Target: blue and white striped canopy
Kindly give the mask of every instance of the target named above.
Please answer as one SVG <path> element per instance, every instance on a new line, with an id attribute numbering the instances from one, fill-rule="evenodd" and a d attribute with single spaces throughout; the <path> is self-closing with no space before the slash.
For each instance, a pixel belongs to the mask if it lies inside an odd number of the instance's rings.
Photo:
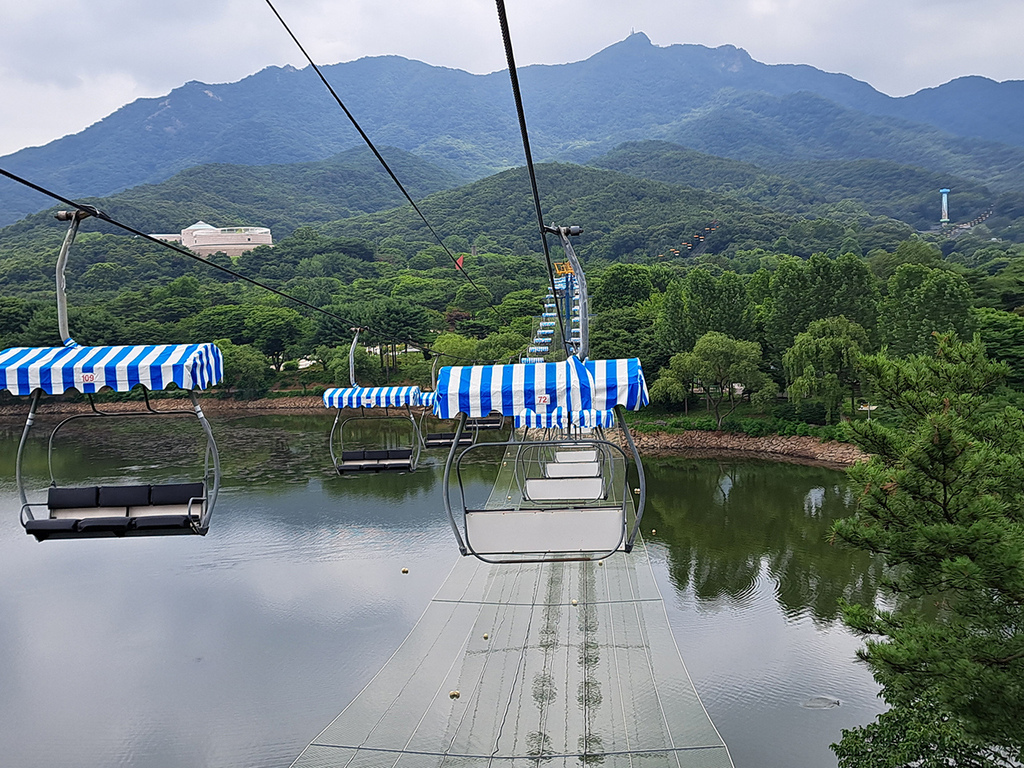
<path id="1" fill-rule="evenodd" d="M 421 391 L 419 398 L 419 406 L 427 408 L 432 408 L 436 399 L 436 392 L 430 391 Z"/>
<path id="2" fill-rule="evenodd" d="M 524 356 L 520 358 L 520 364 L 534 364 L 541 363 L 545 362 L 543 357 L 536 357 Z"/>
<path id="3" fill-rule="evenodd" d="M 555 322 L 551 321 L 543 321 L 539 323 L 539 328 L 552 328 L 555 326 Z"/>
<path id="4" fill-rule="evenodd" d="M 418 386 L 401 386 L 403 387 L 341 388 L 331 388 L 324 391 L 323 400 L 326 407 L 348 408 L 379 407 L 420 406 L 421 393 Z"/>
<path id="5" fill-rule="evenodd" d="M 223 376 L 223 359 L 220 350 L 212 344 L 115 346 L 93 347 L 80 346 L 72 343 L 65 347 L 49 348 L 12 348 L 0 352 L 0 389 L 6 389 L 16 395 L 28 395 L 38 388 L 48 394 L 60 394 L 72 388 L 84 393 L 94 393 L 106 387 L 119 392 L 127 392 L 139 384 L 151 390 L 162 390 L 173 384 L 185 390 L 202 390 L 220 382 Z"/>
<path id="6" fill-rule="evenodd" d="M 637 410 L 649 403 L 648 390 L 639 359 L 592 360 L 582 363 L 575 356 L 566 361 L 551 363 L 534 362 L 509 365 L 446 367 L 440 368 L 433 414 L 444 419 L 454 418 L 460 411 L 470 417 L 483 417 L 494 411 L 513 417 L 526 410 L 542 413 L 552 412 L 559 407 L 571 411 L 589 410 L 609 411 L 619 404 L 630 410 Z"/>
<path id="7" fill-rule="evenodd" d="M 598 410 L 609 410 L 621 404 L 628 410 L 637 410 L 649 404 L 649 395 L 640 360 L 636 358 L 607 360 L 587 360 L 585 366 L 593 378 L 592 408 Z"/>
<path id="8" fill-rule="evenodd" d="M 603 427 L 615 427 L 615 414 L 614 410 L 583 410 L 572 412 L 571 417 L 572 424 L 586 428 Z"/>
<path id="9" fill-rule="evenodd" d="M 494 411 L 513 417 L 527 409 L 537 412 L 548 412 L 560 407 L 572 410 L 591 408 L 590 375 L 578 358 L 573 357 L 568 360 L 554 363 L 537 362 L 508 365 L 446 367 L 440 369 L 437 385 L 437 397 L 433 413 L 441 419 L 453 419 L 459 412 L 471 417 L 483 417 Z"/>
<path id="10" fill-rule="evenodd" d="M 548 318 L 552 318 L 557 317 L 557 313 L 553 312 L 544 312 L 543 314 L 542 312 L 542 317 Z"/>
<path id="11" fill-rule="evenodd" d="M 539 413 L 529 409 L 525 409 L 513 417 L 514 428 L 564 428 L 568 425 L 569 417 L 569 411 L 561 407 L 557 407 L 552 411 Z"/>
<path id="12" fill-rule="evenodd" d="M 553 329 L 540 329 L 536 332 L 538 336 L 550 336 L 554 333 Z"/>
<path id="13" fill-rule="evenodd" d="M 564 429 L 571 425 L 585 428 L 604 427 L 615 427 L 615 413 L 611 410 L 578 410 L 572 411 L 559 407 L 552 411 L 539 413 L 529 409 L 523 411 L 513 417 L 515 428 L 557 428 Z"/>
<path id="14" fill-rule="evenodd" d="M 546 345 L 539 345 L 535 346 L 531 346 L 527 349 L 529 353 L 545 354 L 550 351 L 550 347 Z"/>

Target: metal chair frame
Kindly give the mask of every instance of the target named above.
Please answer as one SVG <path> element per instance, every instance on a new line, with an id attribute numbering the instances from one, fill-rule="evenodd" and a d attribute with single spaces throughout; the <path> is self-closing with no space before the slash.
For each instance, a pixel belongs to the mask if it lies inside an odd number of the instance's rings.
<path id="1" fill-rule="evenodd" d="M 198 520 L 194 520 L 189 503 L 189 529 L 170 531 L 151 529 L 144 531 L 128 531 L 125 536 L 156 535 L 171 535 L 175 533 L 192 533 L 204 536 L 208 531 L 211 517 L 218 497 L 221 481 L 221 471 L 219 454 L 210 425 L 199 403 L 195 391 L 189 390 L 192 409 L 155 410 L 150 403 L 148 389 L 142 387 L 145 410 L 121 412 L 103 411 L 97 408 L 94 397 L 87 395 L 92 412 L 72 415 L 60 421 L 52 430 L 47 443 L 47 466 L 51 487 L 58 487 L 53 467 L 54 446 L 57 435 L 64 426 L 79 419 L 197 416 L 207 442 L 205 452 L 202 482 L 206 490 Z M 33 508 L 48 506 L 46 502 L 29 502 L 23 470 L 24 453 L 43 393 L 40 388 L 32 393 L 29 411 L 19 444 L 16 460 L 16 482 L 22 504 L 20 515 L 20 522 L 24 528 L 28 521 L 37 519 L 32 513 Z"/>

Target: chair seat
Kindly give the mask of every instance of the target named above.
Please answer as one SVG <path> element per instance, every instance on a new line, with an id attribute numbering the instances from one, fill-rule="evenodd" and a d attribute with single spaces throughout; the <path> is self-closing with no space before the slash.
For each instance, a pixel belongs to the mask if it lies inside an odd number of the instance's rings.
<path id="1" fill-rule="evenodd" d="M 601 477 L 571 477 L 569 478 L 530 478 L 525 481 L 524 496 L 527 500 L 544 502 L 555 501 L 595 501 L 604 498 L 604 483 Z"/>

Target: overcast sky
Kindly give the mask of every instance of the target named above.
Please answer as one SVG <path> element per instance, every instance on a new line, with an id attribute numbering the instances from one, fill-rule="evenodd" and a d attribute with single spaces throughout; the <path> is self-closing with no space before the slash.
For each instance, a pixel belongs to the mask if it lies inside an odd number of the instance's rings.
<path id="1" fill-rule="evenodd" d="M 518 65 L 580 61 L 636 30 L 645 32 L 655 44 L 736 45 L 765 63 L 803 63 L 863 80 L 895 97 L 973 73 L 999 80 L 1024 79 L 1024 48 L 1018 39 L 1024 24 L 1023 0 L 506 0 Z M 304 65 L 303 59 L 262 0 L 0 0 L 0 155 L 79 131 L 134 99 L 161 95 L 191 79 L 207 82 L 235 81 L 268 65 Z M 278 9 L 318 63 L 334 63 L 371 55 L 394 54 L 482 74 L 505 67 L 494 3 L 490 0 L 275 0 Z"/>

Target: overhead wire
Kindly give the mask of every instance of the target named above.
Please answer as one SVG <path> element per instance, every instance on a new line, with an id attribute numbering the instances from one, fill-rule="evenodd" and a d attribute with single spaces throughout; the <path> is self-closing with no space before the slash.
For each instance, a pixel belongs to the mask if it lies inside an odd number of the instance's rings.
<path id="1" fill-rule="evenodd" d="M 552 294 L 557 294 L 553 267 L 547 237 L 548 230 L 545 226 L 525 115 L 504 0 L 496 0 L 497 10 L 511 83 L 531 186 L 537 220 L 540 231 Z M 570 340 L 564 338 L 566 325 L 563 318 L 560 304 L 556 300 L 555 304 L 559 327 L 562 331 L 564 346 L 567 356 L 570 350 Z"/>
<path id="2" fill-rule="evenodd" d="M 457 270 L 463 275 L 492 310 L 503 325 L 509 325 L 493 302 L 493 297 L 489 298 L 476 283 L 440 237 L 370 138 L 344 103 L 334 88 L 278 11 L 271 0 L 265 0 L 265 2 L 311 66 L 368 147 L 399 189 L 441 247 L 455 265 Z"/>
<path id="3" fill-rule="evenodd" d="M 76 209 L 152 243 L 168 249 L 255 286 L 310 310 L 350 326 L 359 325 L 352 321 L 236 271 L 230 268 L 210 261 L 170 242 L 162 240 L 115 219 L 97 208 L 74 201 L 5 169 L 0 167 L 0 175 Z M 378 336 L 386 341 L 410 345 L 436 355 L 443 356 L 454 360 L 473 363 L 480 362 L 441 352 L 435 352 L 430 346 L 405 337 L 401 337 L 375 331 Z"/>

